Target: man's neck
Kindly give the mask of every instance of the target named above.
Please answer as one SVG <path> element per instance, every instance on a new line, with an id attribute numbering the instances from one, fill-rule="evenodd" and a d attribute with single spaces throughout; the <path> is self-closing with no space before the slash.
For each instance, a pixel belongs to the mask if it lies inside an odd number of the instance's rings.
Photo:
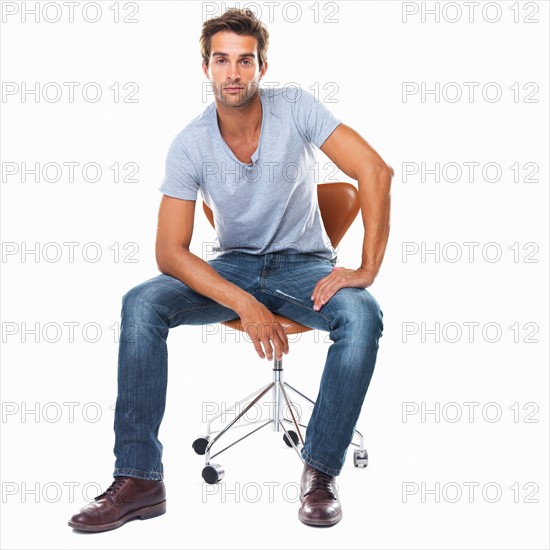
<path id="1" fill-rule="evenodd" d="M 228 136 L 241 139 L 253 139 L 258 133 L 261 127 L 262 121 L 262 107 L 259 93 L 248 103 L 240 107 L 227 107 L 216 99 L 216 105 L 219 127 L 222 135 Z"/>

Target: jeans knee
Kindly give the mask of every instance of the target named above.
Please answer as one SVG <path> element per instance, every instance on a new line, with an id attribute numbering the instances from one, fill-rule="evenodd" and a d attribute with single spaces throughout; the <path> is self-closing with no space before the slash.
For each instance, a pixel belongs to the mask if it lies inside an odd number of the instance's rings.
<path id="1" fill-rule="evenodd" d="M 383 313 L 379 304 L 371 293 L 366 289 L 345 288 L 340 291 L 345 290 L 343 304 L 338 313 L 340 324 L 349 327 L 348 336 L 360 338 L 379 338 L 383 332 Z"/>
<path id="2" fill-rule="evenodd" d="M 123 295 L 122 300 L 121 314 L 123 319 L 135 321 L 146 320 L 150 320 L 152 315 L 156 317 L 156 303 L 159 301 L 155 299 L 155 285 L 148 280 L 130 289 Z"/>
<path id="3" fill-rule="evenodd" d="M 121 301 L 122 303 L 121 308 L 123 316 L 130 316 L 134 317 L 137 312 L 142 308 L 144 304 L 143 299 L 143 293 L 141 289 L 140 290 L 141 285 L 132 288 L 126 292 L 123 296 Z"/>
<path id="4" fill-rule="evenodd" d="M 364 289 L 367 293 L 365 300 L 365 307 L 366 315 L 370 322 L 379 332 L 381 337 L 383 330 L 383 312 L 379 304 L 373 296 L 369 292 Z"/>

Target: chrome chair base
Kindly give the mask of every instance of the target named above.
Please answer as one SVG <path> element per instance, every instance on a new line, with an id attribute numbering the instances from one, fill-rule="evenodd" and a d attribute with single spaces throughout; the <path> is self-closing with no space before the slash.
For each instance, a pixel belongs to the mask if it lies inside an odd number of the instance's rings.
<path id="1" fill-rule="evenodd" d="M 295 409 L 288 396 L 287 390 L 309 403 L 313 409 L 314 401 L 283 380 L 283 369 L 282 360 L 274 359 L 273 372 L 273 379 L 269 384 L 258 389 L 209 419 L 206 426 L 206 435 L 198 438 L 193 442 L 193 448 L 197 454 L 205 456 L 205 466 L 202 472 L 202 476 L 205 482 L 212 484 L 219 482 L 225 475 L 225 471 L 219 463 L 211 463 L 212 459 L 231 447 L 268 425 L 273 425 L 273 431 L 283 432 L 283 440 L 288 446 L 293 448 L 303 463 L 300 450 L 305 443 L 300 427 L 305 431 L 308 427 L 301 423 L 301 413 Z M 262 400 L 271 389 L 273 397 L 270 409 L 270 416 L 269 420 L 250 421 L 245 418 L 246 413 Z M 354 430 L 354 438 L 358 435 L 359 443 L 351 443 L 355 448 L 353 458 L 355 467 L 366 468 L 368 464 L 368 453 L 364 446 L 364 437 L 358 430 Z M 254 427 L 249 432 L 235 441 L 213 454 L 212 449 L 229 430 L 244 427 Z M 230 423 L 221 429 L 213 430 L 211 424 L 226 414 L 234 412 L 244 403 L 252 399 L 235 417 Z M 286 406 L 291 418 L 285 418 L 282 409 Z M 236 425 L 242 419 L 243 423 Z M 289 429 L 284 424 L 290 424 Z"/>

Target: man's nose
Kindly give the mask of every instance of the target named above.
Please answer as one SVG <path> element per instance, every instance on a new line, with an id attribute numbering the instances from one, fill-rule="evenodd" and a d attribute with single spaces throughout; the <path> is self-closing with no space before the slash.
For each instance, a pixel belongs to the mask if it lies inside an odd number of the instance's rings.
<path id="1" fill-rule="evenodd" d="M 238 66 L 236 64 L 230 66 L 227 76 L 228 80 L 235 81 L 233 80 L 238 80 L 241 78 L 238 70 Z"/>

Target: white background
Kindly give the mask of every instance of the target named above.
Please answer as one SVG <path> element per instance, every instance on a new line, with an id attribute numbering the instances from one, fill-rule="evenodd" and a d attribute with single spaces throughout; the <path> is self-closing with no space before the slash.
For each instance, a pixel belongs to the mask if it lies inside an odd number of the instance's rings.
<path id="1" fill-rule="evenodd" d="M 169 335 L 169 385 L 166 415 L 161 429 L 168 503 L 168 514 L 150 521 L 135 521 L 107 534 L 80 535 L 66 525 L 70 516 L 112 481 L 113 407 L 116 398 L 117 332 L 122 294 L 158 273 L 153 252 L 165 156 L 173 136 L 205 108 L 198 39 L 205 13 L 220 14 L 215 2 L 137 2 L 136 23 L 116 23 L 108 0 L 97 23 L 84 21 L 80 2 L 71 24 L 68 9 L 58 2 L 37 23 L 32 15 L 22 22 L 23 3 L 3 3 L 1 78 L 19 91 L 2 95 L 2 434 L 2 483 L 1 544 L 3 548 L 548 548 L 548 2 L 519 2 L 480 2 L 470 22 L 466 4 L 440 2 L 440 20 L 420 12 L 435 2 L 299 2 L 300 13 L 291 6 L 255 3 L 270 31 L 269 69 L 264 81 L 319 87 L 321 101 L 337 85 L 336 102 L 326 104 L 335 115 L 362 134 L 394 170 L 390 237 L 383 266 L 370 290 L 382 306 L 385 326 L 375 374 L 357 427 L 365 433 L 371 462 L 366 470 L 354 469 L 350 452 L 339 483 L 344 519 L 332 530 L 312 529 L 298 522 L 295 491 L 302 465 L 277 434 L 266 431 L 219 457 L 228 474 L 215 494 L 207 494 L 200 474 L 203 464 L 190 445 L 202 431 L 203 407 L 226 404 L 270 380 L 270 363 L 259 361 L 250 343 L 217 333 L 206 337 L 202 327 L 177 327 Z M 285 372 L 288 381 L 315 397 L 328 346 L 325 333 L 308 333 L 291 345 Z M 80 162 L 72 183 L 66 171 L 57 183 L 8 173 L 6 166 Z M 358 217 L 340 247 L 340 265 L 355 267 L 361 258 L 362 225 Z M 457 163 L 463 168 L 462 178 L 404 175 L 406 166 Z M 21 95 L 21 86 L 36 84 L 58 83 L 65 93 L 57 102 Z M 402 97 L 403 82 L 430 87 L 457 82 L 464 96 L 454 103 L 456 87 L 446 86 L 446 94 Z M 214 235 L 198 207 L 192 247 L 197 254 Z M 109 165 L 138 163 L 137 183 L 114 182 Z M 114 102 L 110 85 L 137 82 L 137 103 Z M 86 182 L 79 167 L 91 161 L 100 164 L 104 175 L 97 183 Z M 94 104 L 81 97 L 84 84 L 98 82 L 103 98 Z M 442 250 L 440 256 L 402 255 L 403 246 Z M 489 162 L 501 167 L 501 179 L 489 182 L 479 168 Z M 501 87 L 502 97 L 493 103 L 480 92 L 490 81 Z M 95 242 L 103 254 L 96 263 L 82 256 L 82 249 Z M 74 102 L 69 101 L 65 82 L 78 82 Z M 529 82 L 539 86 L 532 103 L 525 102 Z M 539 169 L 529 182 L 525 163 L 535 163 Z M 131 4 L 119 3 L 120 19 L 131 14 Z M 469 182 L 466 162 L 480 163 Z M 442 414 L 421 416 L 421 409 L 438 407 Z M 464 82 L 477 82 L 471 103 Z M 466 242 L 479 243 L 470 262 Z M 38 243 L 39 256 L 21 254 Z M 53 24 L 56 6 L 63 8 L 61 20 Z M 68 242 L 79 243 L 70 262 Z M 465 323 L 477 323 L 471 340 Z M 519 182 L 509 167 L 519 162 Z M 436 329 L 437 335 L 420 333 L 421 328 Z M 76 326 L 72 340 L 66 323 Z M 509 88 L 518 82 L 519 98 Z M 22 334 L 36 326 L 39 334 Z"/>

